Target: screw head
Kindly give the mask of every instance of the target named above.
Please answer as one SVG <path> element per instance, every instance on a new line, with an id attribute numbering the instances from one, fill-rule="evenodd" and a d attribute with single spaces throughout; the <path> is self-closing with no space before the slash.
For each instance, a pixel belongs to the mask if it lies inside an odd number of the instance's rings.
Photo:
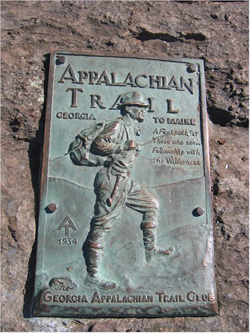
<path id="1" fill-rule="evenodd" d="M 198 67 L 194 64 L 190 64 L 188 68 L 189 71 L 193 73 L 196 72 L 197 68 Z"/>
<path id="2" fill-rule="evenodd" d="M 63 56 L 57 56 L 57 61 L 59 64 L 63 64 L 65 61 L 65 57 Z"/>
<path id="3" fill-rule="evenodd" d="M 200 207 L 197 207 L 196 210 L 197 215 L 199 216 L 203 215 L 205 211 L 204 208 Z"/>
<path id="4" fill-rule="evenodd" d="M 48 206 L 47 204 L 46 210 L 51 213 L 55 212 L 57 209 L 57 208 L 56 204 L 52 203 L 51 202 Z"/>

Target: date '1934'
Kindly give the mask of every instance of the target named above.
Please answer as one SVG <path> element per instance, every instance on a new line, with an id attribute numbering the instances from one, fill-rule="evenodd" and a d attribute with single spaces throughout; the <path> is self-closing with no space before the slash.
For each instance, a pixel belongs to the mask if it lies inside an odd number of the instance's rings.
<path id="1" fill-rule="evenodd" d="M 77 238 L 62 238 L 58 239 L 58 245 L 74 245 L 72 244 L 76 245 L 78 242 Z"/>

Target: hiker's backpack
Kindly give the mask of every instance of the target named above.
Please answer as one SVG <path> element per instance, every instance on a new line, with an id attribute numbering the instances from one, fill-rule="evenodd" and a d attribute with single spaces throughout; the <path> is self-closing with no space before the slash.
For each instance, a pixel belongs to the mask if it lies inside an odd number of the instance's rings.
<path id="1" fill-rule="evenodd" d="M 74 164 L 86 166 L 96 166 L 103 165 L 104 161 L 104 158 L 98 155 L 96 155 L 90 152 L 92 143 L 97 136 L 102 132 L 106 124 L 104 121 L 103 123 L 99 123 L 82 131 L 76 136 L 74 141 L 70 145 L 68 151 L 69 155 Z"/>

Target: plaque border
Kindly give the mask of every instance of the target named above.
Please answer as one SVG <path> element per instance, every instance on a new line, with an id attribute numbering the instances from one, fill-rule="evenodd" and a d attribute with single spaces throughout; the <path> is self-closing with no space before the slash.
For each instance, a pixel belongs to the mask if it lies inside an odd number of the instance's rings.
<path id="1" fill-rule="evenodd" d="M 47 93 L 46 110 L 44 134 L 44 141 L 42 155 L 40 179 L 39 218 L 36 237 L 37 243 L 35 281 L 34 287 L 36 286 L 38 269 L 41 265 L 43 257 L 42 250 L 39 254 L 39 248 L 44 244 L 45 234 L 45 230 L 40 223 L 40 216 L 42 208 L 46 206 L 44 199 L 44 194 L 46 193 L 48 184 L 47 177 L 48 171 L 50 135 L 51 121 L 51 113 L 53 102 L 53 87 L 56 64 L 56 58 L 59 56 L 65 56 L 69 55 L 76 56 L 120 58 L 123 59 L 131 59 L 164 61 L 183 63 L 190 65 L 196 61 L 199 69 L 199 76 L 200 82 L 199 86 L 200 94 L 200 107 L 201 131 L 201 136 L 203 152 L 205 187 L 207 219 L 211 224 L 211 229 L 213 233 L 212 209 L 211 200 L 210 158 L 209 153 L 209 142 L 208 121 L 205 86 L 205 76 L 204 59 L 196 58 L 188 58 L 170 57 L 154 55 L 144 55 L 125 53 L 122 54 L 110 52 L 103 52 L 83 50 L 77 50 L 69 51 L 61 49 L 51 49 L 49 56 L 49 71 Z M 198 305 L 196 310 L 199 314 L 182 314 L 169 315 L 168 317 L 188 316 L 197 317 L 219 315 L 217 299 L 217 295 L 215 294 L 215 301 L 203 307 Z M 117 316 L 108 315 L 104 316 L 100 315 L 85 316 L 76 314 L 74 317 L 78 317 L 86 319 L 101 318 L 138 318 L 138 316 L 134 315 L 124 317 L 120 314 Z M 34 316 L 39 317 L 51 316 L 58 317 L 67 317 L 67 314 L 59 315 L 55 315 L 47 313 L 46 315 L 40 313 L 35 308 L 35 301 L 33 296 L 32 312 Z M 213 259 L 212 264 L 215 272 L 215 268 L 214 245 L 210 253 Z M 139 318 L 158 318 L 163 316 L 144 316 L 142 314 Z M 210 282 L 214 285 L 216 293 L 216 280 Z M 68 317 L 71 317 L 72 310 L 68 312 Z M 203 308 L 203 310 L 197 308 Z"/>

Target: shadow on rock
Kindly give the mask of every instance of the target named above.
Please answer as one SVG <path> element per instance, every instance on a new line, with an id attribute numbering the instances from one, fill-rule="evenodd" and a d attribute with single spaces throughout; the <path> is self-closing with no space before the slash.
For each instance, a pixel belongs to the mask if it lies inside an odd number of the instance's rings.
<path id="1" fill-rule="evenodd" d="M 38 224 L 39 209 L 40 189 L 42 151 L 44 139 L 44 131 L 45 117 L 47 94 L 48 81 L 48 77 L 49 59 L 50 55 L 46 54 L 44 57 L 44 68 L 45 72 L 44 77 L 44 87 L 45 97 L 41 117 L 39 123 L 39 128 L 34 139 L 30 141 L 28 153 L 29 155 L 29 162 L 31 173 L 32 181 L 32 185 L 34 193 L 35 203 L 35 211 L 36 231 Z M 33 245 L 28 265 L 28 273 L 25 288 L 26 294 L 25 292 L 24 299 L 23 314 L 26 319 L 32 317 L 32 304 L 34 288 L 35 276 L 36 259 L 37 239 L 37 231 L 36 233 L 36 239 Z"/>

